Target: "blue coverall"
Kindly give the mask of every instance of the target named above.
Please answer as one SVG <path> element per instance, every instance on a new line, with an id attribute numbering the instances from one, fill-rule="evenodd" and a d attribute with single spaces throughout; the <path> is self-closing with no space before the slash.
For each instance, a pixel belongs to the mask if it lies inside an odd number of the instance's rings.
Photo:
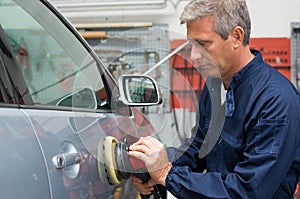
<path id="1" fill-rule="evenodd" d="M 220 85 L 221 81 L 215 78 L 209 78 L 199 100 L 199 111 L 196 125 L 193 129 L 192 136 L 187 142 L 177 149 L 171 148 L 167 149 L 169 158 L 174 160 L 173 165 L 166 178 L 166 189 L 177 198 L 185 199 L 216 198 L 254 198 L 259 199 L 276 198 L 281 199 L 292 198 L 299 178 L 300 170 L 300 98 L 299 93 L 288 79 L 264 62 L 260 52 L 251 50 L 256 57 L 233 77 L 227 90 L 224 112 L 224 124 L 217 135 L 217 142 L 213 146 L 208 155 L 199 157 L 199 150 L 203 143 L 206 134 L 214 132 L 212 121 L 218 124 L 219 115 L 222 115 L 222 111 L 214 114 L 214 110 L 222 109 L 220 98 Z M 216 119 L 211 119 L 213 114 Z"/>

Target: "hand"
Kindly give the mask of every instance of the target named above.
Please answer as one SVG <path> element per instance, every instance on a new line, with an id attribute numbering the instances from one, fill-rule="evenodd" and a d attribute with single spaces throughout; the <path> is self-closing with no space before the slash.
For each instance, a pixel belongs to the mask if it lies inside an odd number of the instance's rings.
<path id="1" fill-rule="evenodd" d="M 153 190 L 154 190 L 154 185 L 156 184 L 151 178 L 148 182 L 144 183 L 143 184 L 141 179 L 137 177 L 132 175 L 132 177 L 131 175 L 132 181 L 135 187 L 138 192 L 144 195 L 150 195 Z"/>
<path id="2" fill-rule="evenodd" d="M 155 183 L 164 185 L 165 187 L 165 180 L 172 166 L 168 159 L 167 153 L 165 149 L 163 144 L 156 139 L 149 136 L 147 137 L 143 137 L 141 138 L 135 143 L 129 147 L 129 155 L 137 158 L 144 162 L 152 179 Z"/>

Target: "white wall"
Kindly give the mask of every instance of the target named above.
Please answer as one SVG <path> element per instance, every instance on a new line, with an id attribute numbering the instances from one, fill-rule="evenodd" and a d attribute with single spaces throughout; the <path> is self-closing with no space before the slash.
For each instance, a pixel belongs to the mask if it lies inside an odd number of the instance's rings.
<path id="1" fill-rule="evenodd" d="M 188 1 L 186 0 L 168 0 L 166 8 L 162 9 L 148 10 L 101 10 L 80 12 L 80 11 L 75 12 L 63 11 L 64 14 L 74 23 L 91 23 L 114 22 L 125 22 L 127 21 L 134 22 L 138 21 L 160 23 L 168 23 L 170 28 L 170 39 L 177 38 L 185 38 L 185 26 L 179 24 L 178 18 L 185 5 Z M 290 37 L 290 31 L 291 29 L 290 22 L 300 22 L 300 0 L 249 0 L 247 1 L 252 21 L 252 37 Z M 177 7 L 173 6 L 178 2 Z"/>
<path id="2" fill-rule="evenodd" d="M 291 27 L 290 22 L 300 22 L 300 11 L 299 13 L 300 5 L 300 1 L 298 0 L 248 0 L 248 5 L 252 21 L 252 37 L 290 37 L 291 32 Z"/>

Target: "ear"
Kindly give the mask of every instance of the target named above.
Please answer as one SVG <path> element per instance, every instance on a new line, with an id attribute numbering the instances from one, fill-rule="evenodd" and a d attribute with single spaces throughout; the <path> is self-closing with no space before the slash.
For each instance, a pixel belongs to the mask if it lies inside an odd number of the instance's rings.
<path id="1" fill-rule="evenodd" d="M 230 34 L 233 40 L 233 47 L 236 48 L 241 47 L 239 46 L 243 45 L 244 35 L 244 29 L 242 27 L 238 26 L 234 28 L 233 28 Z"/>

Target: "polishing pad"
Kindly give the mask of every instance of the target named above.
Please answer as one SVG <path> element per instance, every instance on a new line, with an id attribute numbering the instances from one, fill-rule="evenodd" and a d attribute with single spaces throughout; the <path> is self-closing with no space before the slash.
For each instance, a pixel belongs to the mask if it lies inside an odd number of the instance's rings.
<path id="1" fill-rule="evenodd" d="M 97 156 L 98 162 L 98 171 L 100 179 L 104 182 L 108 184 L 113 185 L 120 184 L 122 180 L 121 176 L 120 175 L 117 170 L 115 152 L 118 141 L 117 139 L 111 136 L 107 136 L 105 137 L 99 141 L 98 146 L 98 152 Z"/>

